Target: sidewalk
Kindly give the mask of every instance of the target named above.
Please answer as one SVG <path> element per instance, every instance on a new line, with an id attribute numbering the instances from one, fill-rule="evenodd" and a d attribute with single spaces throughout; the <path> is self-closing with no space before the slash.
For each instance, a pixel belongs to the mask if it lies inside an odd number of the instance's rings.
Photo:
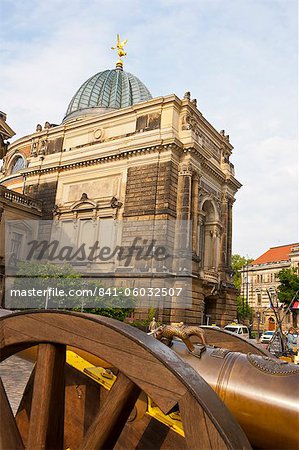
<path id="1" fill-rule="evenodd" d="M 32 370 L 33 364 L 27 361 L 22 360 L 16 356 L 12 356 L 0 364 L 0 374 L 14 414 L 16 413 L 26 385 Z"/>

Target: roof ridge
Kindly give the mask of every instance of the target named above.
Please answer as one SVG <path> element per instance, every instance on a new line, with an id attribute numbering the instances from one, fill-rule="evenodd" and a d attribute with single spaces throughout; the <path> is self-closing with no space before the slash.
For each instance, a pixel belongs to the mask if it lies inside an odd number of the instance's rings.
<path id="1" fill-rule="evenodd" d="M 269 248 L 269 250 L 271 249 L 283 247 L 286 247 L 294 245 L 299 245 L 299 242 L 295 242 L 295 243 L 286 244 L 272 247 Z"/>

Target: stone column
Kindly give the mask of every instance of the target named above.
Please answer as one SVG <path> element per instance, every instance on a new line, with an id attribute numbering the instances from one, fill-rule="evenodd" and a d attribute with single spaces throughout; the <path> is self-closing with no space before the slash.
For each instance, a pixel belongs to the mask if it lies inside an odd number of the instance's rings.
<path id="1" fill-rule="evenodd" d="M 228 195 L 227 192 L 223 192 L 222 197 L 222 203 L 221 207 L 222 209 L 222 221 L 223 231 L 221 239 L 220 269 L 225 273 L 229 273 L 231 266 L 232 241 L 232 207 L 235 200 L 233 197 Z"/>
<path id="2" fill-rule="evenodd" d="M 204 265 L 204 242 L 205 238 L 204 233 L 205 233 L 204 226 L 204 221 L 205 215 L 203 211 L 199 211 L 198 216 L 198 248 L 197 252 L 198 254 L 200 259 L 200 263 L 199 263 L 202 269 L 203 269 Z"/>
<path id="3" fill-rule="evenodd" d="M 211 232 L 211 238 L 212 254 L 211 263 L 210 265 L 212 269 L 216 270 L 217 249 L 217 233 L 216 226 L 214 226 L 212 231 Z"/>
<path id="4" fill-rule="evenodd" d="M 199 244 L 198 246 L 199 238 L 199 229 L 198 231 L 199 225 L 199 183 L 200 177 L 198 173 L 199 172 L 197 172 L 193 174 L 192 183 L 192 193 L 191 197 L 192 209 L 192 253 L 197 256 L 199 256 L 198 250 Z"/>
<path id="5" fill-rule="evenodd" d="M 230 197 L 228 201 L 227 228 L 227 249 L 226 254 L 227 252 L 227 257 L 226 264 L 229 269 L 231 266 L 232 246 L 232 210 L 235 199 L 231 198 Z"/>
<path id="6" fill-rule="evenodd" d="M 178 190 L 177 213 L 177 219 L 181 221 L 190 221 L 192 214 L 191 206 L 192 190 L 192 167 L 191 162 L 187 161 L 179 164 Z M 180 242 L 180 248 L 187 248 L 191 244 L 190 240 L 192 236 L 190 234 L 190 229 L 188 232 L 181 236 L 179 236 Z"/>
<path id="7" fill-rule="evenodd" d="M 190 227 L 185 228 L 192 216 L 191 200 L 192 196 L 192 166 L 189 159 L 186 159 L 179 164 L 178 179 L 177 213 L 177 218 L 178 220 L 176 230 L 176 252 L 184 258 L 184 252 L 192 243 L 192 236 Z M 172 307 L 170 318 L 172 322 L 186 321 L 186 310 L 181 308 L 181 309 L 176 308 L 176 299 L 175 296 L 172 300 L 173 309 Z M 182 261 L 177 260 L 174 269 L 178 271 L 181 267 Z M 178 279 L 177 287 L 180 287 Z M 192 261 L 190 261 L 190 266 L 191 268 Z"/>
<path id="8" fill-rule="evenodd" d="M 226 191 L 222 193 L 221 203 L 222 221 L 223 230 L 221 241 L 221 245 L 220 266 L 220 270 L 226 271 L 227 269 L 227 249 L 228 223 L 228 203 Z"/>

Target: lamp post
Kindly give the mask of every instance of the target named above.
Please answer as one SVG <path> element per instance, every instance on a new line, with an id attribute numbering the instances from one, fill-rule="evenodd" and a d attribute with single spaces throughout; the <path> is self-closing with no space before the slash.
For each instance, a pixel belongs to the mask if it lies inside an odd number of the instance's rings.
<path id="1" fill-rule="evenodd" d="M 86 288 L 87 284 L 86 280 L 85 279 L 82 283 L 82 295 L 80 300 L 81 306 L 81 312 L 83 312 L 84 306 L 85 305 L 84 298 L 84 289 Z"/>
<path id="2" fill-rule="evenodd" d="M 248 312 L 248 305 L 249 289 L 249 282 L 248 267 L 248 263 L 247 261 L 246 268 L 246 315 Z"/>
<path id="3" fill-rule="evenodd" d="M 256 315 L 257 317 L 257 328 L 258 340 L 259 342 L 260 336 L 260 319 L 261 315 L 259 311 L 258 311 Z"/>

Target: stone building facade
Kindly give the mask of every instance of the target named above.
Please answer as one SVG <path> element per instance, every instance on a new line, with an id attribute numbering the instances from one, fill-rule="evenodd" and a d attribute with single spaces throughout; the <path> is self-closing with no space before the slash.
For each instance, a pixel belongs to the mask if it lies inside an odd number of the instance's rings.
<path id="1" fill-rule="evenodd" d="M 256 331 L 260 327 L 260 331 L 269 330 L 275 330 L 277 323 L 275 312 L 280 316 L 285 315 L 277 298 L 277 289 L 279 285 L 279 281 L 276 275 L 283 269 L 294 268 L 299 276 L 299 243 L 285 245 L 276 247 L 272 247 L 253 261 L 247 266 L 243 267 L 241 271 L 242 282 L 241 287 L 241 295 L 248 303 L 253 310 L 253 327 Z M 287 330 L 290 326 L 297 325 L 297 323 L 293 324 L 293 317 L 296 317 L 292 311 L 284 317 L 283 326 Z M 267 289 L 271 296 L 275 311 L 272 308 Z M 294 321 L 299 323 L 298 314 L 297 312 L 297 320 Z"/>
<path id="2" fill-rule="evenodd" d="M 0 305 L 2 305 L 4 294 L 5 266 L 5 222 L 11 220 L 26 220 L 41 218 L 42 214 L 42 205 L 37 201 L 19 192 L 16 192 L 7 188 L 3 185 L 0 185 Z M 9 144 L 7 140 L 11 138 L 15 135 L 15 132 L 11 129 L 6 120 L 6 114 L 0 111 L 0 159 L 5 158 Z M 19 244 L 18 237 L 21 235 L 15 230 L 11 237 L 14 246 L 17 247 Z M 0 167 L 3 174 L 4 167 Z M 12 172 L 14 170 L 12 165 L 11 170 Z M 16 157 L 14 162 L 17 162 Z"/>
<path id="3" fill-rule="evenodd" d="M 235 193 L 242 185 L 235 179 L 234 168 L 230 160 L 233 147 L 224 131 L 218 132 L 206 119 L 187 92 L 182 100 L 175 95 L 153 98 L 140 80 L 118 67 L 112 71 L 101 72 L 84 84 L 75 95 L 70 104 L 66 116 L 60 126 L 46 123 L 44 127 L 38 125 L 35 132 L 16 141 L 10 146 L 5 158 L 0 182 L 2 189 L 37 201 L 35 208 L 39 215 L 39 201 L 42 205 L 42 218 L 64 221 L 76 220 L 88 229 L 87 220 L 102 221 L 131 219 L 138 220 L 191 220 L 192 226 L 192 307 L 183 311 L 158 312 L 159 319 L 165 321 L 182 320 L 187 323 L 215 323 L 223 326 L 236 317 L 236 291 L 231 280 L 232 213 Z M 144 312 L 136 312 L 136 316 L 144 316 Z"/>

